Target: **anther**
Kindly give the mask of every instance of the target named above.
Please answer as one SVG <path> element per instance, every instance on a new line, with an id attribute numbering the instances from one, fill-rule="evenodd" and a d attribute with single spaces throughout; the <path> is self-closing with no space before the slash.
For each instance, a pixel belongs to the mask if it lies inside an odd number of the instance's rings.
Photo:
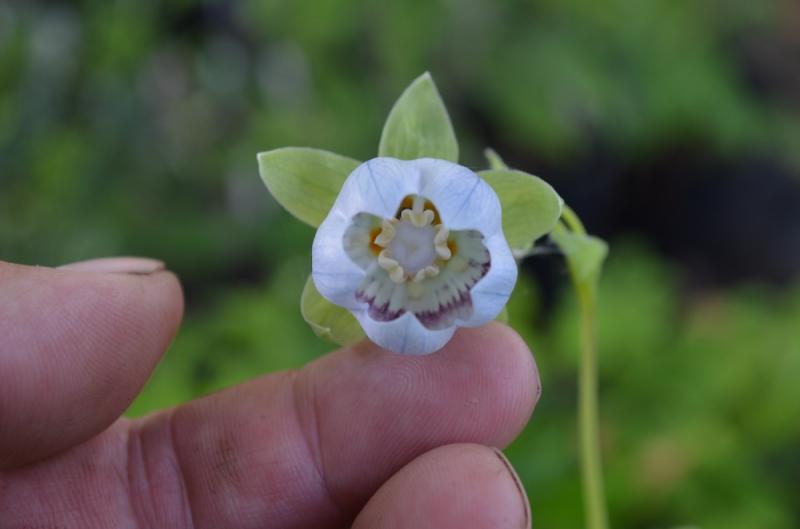
<path id="1" fill-rule="evenodd" d="M 374 241 L 376 245 L 386 248 L 394 238 L 396 233 L 395 226 L 397 220 L 393 218 L 389 219 L 383 219 L 382 228 L 381 232 L 377 236 Z"/>

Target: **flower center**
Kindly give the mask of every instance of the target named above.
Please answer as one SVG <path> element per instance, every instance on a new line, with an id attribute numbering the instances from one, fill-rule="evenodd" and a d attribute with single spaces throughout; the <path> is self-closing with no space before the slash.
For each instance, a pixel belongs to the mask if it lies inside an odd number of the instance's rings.
<path id="1" fill-rule="evenodd" d="M 407 281 L 420 282 L 429 277 L 433 277 L 439 274 L 441 264 L 452 256 L 451 246 L 448 244 L 449 232 L 441 223 L 433 224 L 440 219 L 431 206 L 429 209 L 424 199 L 418 196 L 413 196 L 411 207 L 400 210 L 399 218 L 384 219 L 381 230 L 372 242 L 382 249 L 378 256 L 378 264 L 388 272 L 391 280 L 396 283 L 403 283 Z M 408 204 L 404 201 L 402 208 Z"/>
<path id="2" fill-rule="evenodd" d="M 401 221 L 396 228 L 396 235 L 389 245 L 388 250 L 399 265 L 411 274 L 413 274 L 433 264 L 436 257 L 434 242 L 436 231 L 433 226 L 429 225 L 418 227 L 407 221 Z"/>

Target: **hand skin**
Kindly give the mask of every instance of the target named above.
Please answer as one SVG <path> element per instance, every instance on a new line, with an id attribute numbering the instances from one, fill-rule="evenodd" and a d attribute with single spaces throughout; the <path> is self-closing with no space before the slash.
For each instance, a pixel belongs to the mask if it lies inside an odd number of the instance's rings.
<path id="1" fill-rule="evenodd" d="M 119 418 L 141 388 L 178 330 L 184 308 L 179 281 L 160 262 L 134 258 L 116 258 L 80 263 L 57 269 L 0 263 L 0 526 L 4 529 L 183 528 L 413 528 L 462 529 L 530 527 L 530 515 L 523 488 L 499 450 L 515 438 L 527 422 L 539 396 L 539 381 L 533 358 L 521 338 L 500 323 L 460 331 L 442 351 L 421 358 L 388 353 L 367 342 L 335 351 L 298 370 L 265 375 L 242 385 L 139 419 Z"/>

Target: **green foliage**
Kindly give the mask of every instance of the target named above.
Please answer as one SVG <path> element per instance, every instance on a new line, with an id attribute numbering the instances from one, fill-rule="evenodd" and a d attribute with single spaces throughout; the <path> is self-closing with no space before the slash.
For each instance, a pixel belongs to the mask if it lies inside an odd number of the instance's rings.
<path id="1" fill-rule="evenodd" d="M 795 454 L 800 425 L 786 419 L 800 412 L 800 394 L 796 382 L 800 374 L 800 289 L 779 292 L 747 287 L 709 294 L 687 306 L 681 295 L 676 272 L 641 244 L 619 243 L 611 253 L 599 287 L 598 328 L 602 440 L 612 527 L 668 527 L 687 526 L 747 529 L 754 527 L 794 528 L 795 511 L 792 493 L 800 465 Z M 582 527 L 583 519 L 575 499 L 580 496 L 575 441 L 575 371 L 577 367 L 579 312 L 576 297 L 567 294 L 547 329 L 532 328 L 529 322 L 542 318 L 534 312 L 536 288 L 523 276 L 510 302 L 511 324 L 520 330 L 535 352 L 544 387 L 533 421 L 508 452 L 523 477 L 539 526 L 557 528 Z"/>
<path id="2" fill-rule="evenodd" d="M 497 193 L 502 206 L 502 214 L 503 232 L 513 252 L 519 256 L 530 250 L 535 240 L 551 231 L 561 215 L 563 201 L 552 187 L 540 178 L 521 171 L 505 169 L 492 169 L 477 172 Z"/>
<path id="3" fill-rule="evenodd" d="M 551 234 L 551 238 L 565 255 L 570 270 L 576 281 L 580 284 L 588 284 L 593 285 L 599 280 L 602 264 L 608 253 L 608 245 L 603 240 L 593 236 L 568 230 L 563 224 L 559 223 L 554 228 Z"/>
<path id="4" fill-rule="evenodd" d="M 275 272 L 272 279 L 262 287 L 233 288 L 216 294 L 205 310 L 196 310 L 190 313 L 174 343 L 141 394 L 128 411 L 128 415 L 139 416 L 166 406 L 175 405 L 201 395 L 274 371 L 297 368 L 333 348 L 310 332 L 298 308 L 297 301 L 298 292 L 302 290 L 308 274 L 308 265 L 306 259 L 292 258 L 286 260 Z"/>
<path id="5" fill-rule="evenodd" d="M 32 0 L 0 3 L 0 259 L 42 265 L 116 253 L 149 255 L 164 259 L 187 286 L 186 324 L 131 413 L 136 416 L 278 369 L 296 367 L 332 348 L 310 332 L 296 305 L 309 271 L 307 255 L 314 231 L 287 215 L 260 183 L 252 153 L 273 145 L 313 145 L 365 159 L 375 156 L 374 140 L 401 85 L 430 67 L 460 127 L 461 163 L 483 168 L 479 150 L 487 143 L 559 167 L 603 140 L 623 166 L 678 142 L 690 142 L 711 157 L 762 156 L 800 163 L 800 119 L 791 95 L 754 90 L 751 68 L 777 62 L 776 42 L 793 37 L 790 17 L 776 18 L 791 2 L 641 0 L 508 2 L 486 0 L 379 3 L 363 1 L 225 2 L 224 16 L 195 0 L 158 3 L 122 1 L 59 3 Z M 600 283 L 599 329 L 602 429 L 612 527 L 794 528 L 800 518 L 797 496 L 800 380 L 800 292 L 795 285 L 777 293 L 758 286 L 686 292 L 680 269 L 667 265 L 650 249 L 616 243 Z M 554 529 L 581 527 L 574 434 L 577 305 L 566 292 L 552 314 L 538 314 L 538 288 L 522 274 L 510 307 L 511 322 L 533 346 L 545 389 L 531 424 L 509 452 L 530 494 L 536 526 Z M 750 59 L 736 52 L 760 35 L 768 38 Z"/>
<path id="6" fill-rule="evenodd" d="M 506 324 L 510 323 L 509 322 L 509 316 L 507 307 L 503 307 L 503 308 L 496 318 L 496 321 Z"/>
<path id="7" fill-rule="evenodd" d="M 379 156 L 387 156 L 402 159 L 414 159 L 428 157 L 458 162 L 458 143 L 447 110 L 429 73 L 425 73 L 409 85 L 392 108 L 384 126 L 379 145 Z"/>
<path id="8" fill-rule="evenodd" d="M 345 345 L 357 342 L 365 338 L 365 333 L 356 319 L 348 310 L 333 304 L 321 296 L 314 284 L 313 279 L 309 276 L 304 286 L 300 302 L 303 318 L 311 327 L 317 336 L 340 345 Z"/>
<path id="9" fill-rule="evenodd" d="M 298 147 L 287 147 L 259 153 L 258 164 L 261 177 L 270 192 L 280 204 L 296 217 L 310 225 L 316 227 L 323 221 L 334 202 L 347 176 L 359 165 L 358 161 L 333 153 L 317 149 Z"/>
<path id="10" fill-rule="evenodd" d="M 489 164 L 489 170 L 499 170 L 510 169 L 501 157 L 500 157 L 498 153 L 491 148 L 484 149 L 484 154 Z"/>

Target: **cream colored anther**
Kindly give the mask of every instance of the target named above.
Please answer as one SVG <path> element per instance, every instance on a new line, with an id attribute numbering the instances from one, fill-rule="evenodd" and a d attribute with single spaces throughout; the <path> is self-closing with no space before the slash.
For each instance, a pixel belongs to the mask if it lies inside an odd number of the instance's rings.
<path id="1" fill-rule="evenodd" d="M 445 228 L 441 223 L 435 227 L 437 231 L 434 240 L 435 250 L 439 258 L 443 260 L 448 260 L 453 254 L 448 246 L 449 234 L 449 230 Z"/>
<path id="2" fill-rule="evenodd" d="M 430 265 L 418 271 L 413 278 L 412 282 L 418 283 L 428 278 L 437 276 L 440 271 L 438 266 L 434 265 Z"/>
<path id="3" fill-rule="evenodd" d="M 406 209 L 401 212 L 401 219 L 412 223 L 415 227 L 420 228 L 430 225 L 434 219 L 434 213 L 430 210 L 415 210 Z"/>
<path id="4" fill-rule="evenodd" d="M 379 266 L 387 271 L 391 280 L 396 283 L 402 283 L 406 280 L 405 272 L 396 260 L 389 257 L 387 251 L 383 249 L 378 256 L 378 262 Z"/>
<path id="5" fill-rule="evenodd" d="M 450 259 L 453 255 L 448 245 L 450 232 L 441 224 L 433 225 L 435 215 L 433 211 L 425 208 L 425 201 L 420 197 L 414 197 L 412 207 L 401 210 L 400 219 L 390 218 L 383 220 L 381 230 L 373 242 L 384 249 L 378 254 L 378 263 L 388 274 L 391 281 L 398 284 L 408 282 L 410 290 L 415 290 L 425 279 L 437 276 L 441 272 L 437 264 Z M 429 254 L 434 262 L 418 269 L 411 256 L 411 269 L 416 272 L 407 271 L 392 254 L 396 251 L 397 237 L 403 238 L 399 241 L 401 261 L 408 262 L 409 257 L 417 252 L 420 244 L 430 244 L 431 227 L 433 231 L 433 251 Z M 421 231 L 408 231 L 408 226 L 400 223 L 404 222 L 410 224 Z"/>
<path id="6" fill-rule="evenodd" d="M 375 239 L 374 242 L 378 246 L 386 248 L 389 244 L 394 238 L 396 233 L 395 226 L 397 220 L 393 218 L 389 219 L 383 219 L 382 227 L 381 231 Z"/>

